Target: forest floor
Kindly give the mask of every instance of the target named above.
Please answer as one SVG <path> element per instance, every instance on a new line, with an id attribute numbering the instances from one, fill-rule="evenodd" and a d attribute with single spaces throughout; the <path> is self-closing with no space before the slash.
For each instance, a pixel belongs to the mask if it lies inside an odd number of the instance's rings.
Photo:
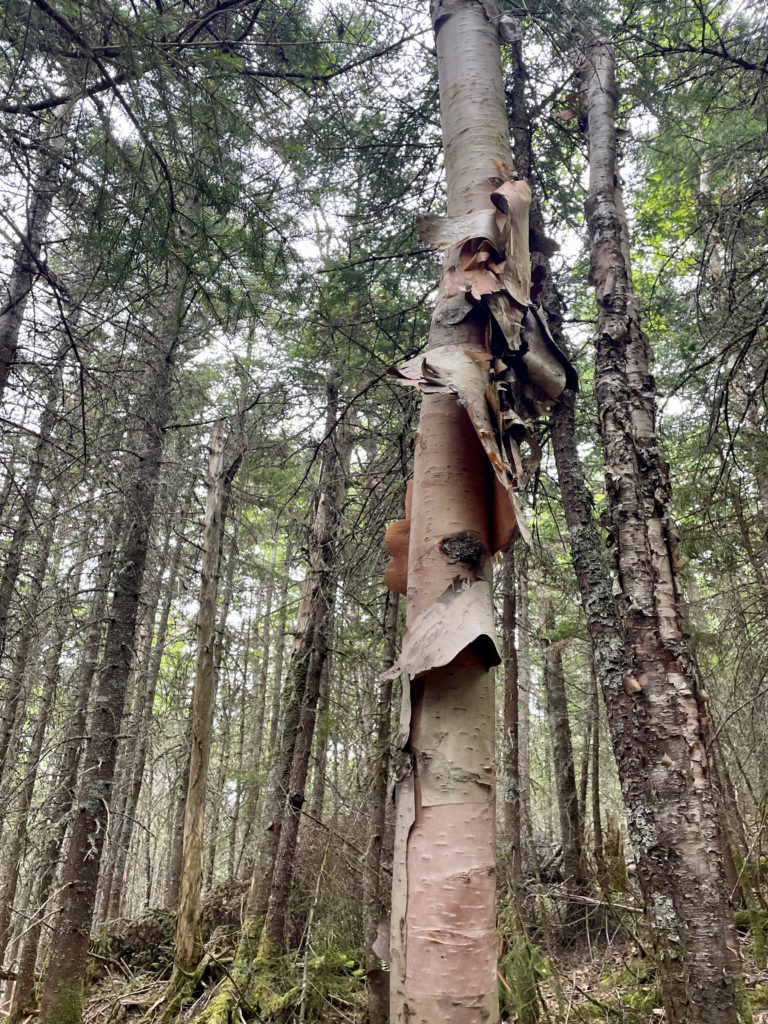
<path id="1" fill-rule="evenodd" d="M 655 970 L 636 934 L 626 934 L 623 922 L 610 917 L 579 929 L 579 938 L 568 945 L 556 937 L 558 905 L 545 901 L 553 915 L 537 933 L 536 943 L 526 941 L 522 944 L 501 915 L 499 981 L 502 1020 L 544 1024 L 664 1024 Z M 148 910 L 137 920 L 112 922 L 92 944 L 88 980 L 90 995 L 84 1014 L 84 1024 L 153 1024 L 162 1011 L 161 999 L 172 967 L 173 915 L 166 910 Z M 366 1024 L 365 978 L 357 950 L 342 950 L 314 940 L 310 949 L 287 959 L 281 981 L 288 996 L 280 1020 L 244 1013 L 237 1024 L 289 1024 L 294 1021 L 325 1021 L 329 1024 Z M 246 885 L 233 880 L 208 895 L 203 908 L 208 968 L 192 1001 L 182 1011 L 178 1021 L 191 1023 L 230 976 Z M 768 970 L 755 967 L 750 934 L 740 934 L 747 992 L 756 1024 L 768 1024 Z M 25 1019 L 25 1024 L 36 1024 L 34 1010 Z M 529 1013 L 521 1012 L 527 1001 Z"/>
<path id="2" fill-rule="evenodd" d="M 635 946 L 601 946 L 596 942 L 590 947 L 584 945 L 561 952 L 556 964 L 550 957 L 542 957 L 537 969 L 538 1021 L 550 1024 L 664 1024 L 664 1012 L 659 1003 L 658 990 L 652 974 Z M 154 1017 L 148 1012 L 162 995 L 170 964 L 162 966 L 162 974 L 144 969 L 133 971 L 125 962 L 102 962 L 102 975 L 86 1007 L 83 1024 L 150 1024 Z M 306 1020 L 326 1021 L 330 1024 L 364 1024 L 366 1017 L 365 982 L 349 965 L 346 974 L 338 969 L 335 986 L 333 976 L 325 973 L 321 992 L 314 991 L 313 1010 Z M 747 988 L 756 1024 L 768 1024 L 768 970 L 755 969 L 750 956 L 750 941 L 743 939 Z M 180 1021 L 192 1021 L 212 993 L 204 992 L 180 1017 Z M 281 1024 L 300 1020 L 298 1005 L 283 1017 Z M 508 1003 L 507 984 L 500 974 L 500 991 L 503 1006 Z M 261 1017 L 244 1016 L 241 1024 L 260 1024 Z M 501 1020 L 517 1021 L 518 1015 L 506 1011 Z M 212 976 L 207 983 L 214 988 L 225 979 Z M 301 981 L 301 964 L 296 964 L 297 989 Z M 325 1008 L 318 1013 L 317 995 L 321 995 Z M 29 1016 L 25 1024 L 34 1024 L 34 1016 Z"/>

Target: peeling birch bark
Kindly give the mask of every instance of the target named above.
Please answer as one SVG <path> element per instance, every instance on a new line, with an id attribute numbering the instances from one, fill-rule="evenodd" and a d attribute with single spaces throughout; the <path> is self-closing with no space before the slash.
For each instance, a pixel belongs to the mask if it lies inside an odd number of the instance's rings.
<path id="1" fill-rule="evenodd" d="M 392 1024 L 496 1024 L 499 1012 L 496 980 L 494 698 L 492 667 L 501 661 L 495 636 L 491 583 L 491 555 L 524 531 L 514 492 L 539 457 L 530 425 L 574 375 L 531 304 L 527 209 L 531 194 L 526 183 L 509 181 L 511 164 L 496 20 L 501 14 L 494 0 L 433 0 L 449 216 L 421 220 L 422 237 L 446 253 L 427 353 L 393 372 L 405 383 L 418 387 L 424 395 L 416 445 L 412 497 L 407 518 L 389 528 L 386 540 L 392 557 L 386 583 L 399 591 L 407 583 L 407 625 L 400 662 L 389 674 L 404 674 L 397 798 L 390 951 Z M 407 581 L 402 577 L 407 550 Z"/>

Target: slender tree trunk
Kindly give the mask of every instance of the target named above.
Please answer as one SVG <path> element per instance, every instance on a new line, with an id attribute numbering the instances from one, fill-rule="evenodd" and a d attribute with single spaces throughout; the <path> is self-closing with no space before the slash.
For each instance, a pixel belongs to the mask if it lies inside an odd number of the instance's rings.
<path id="1" fill-rule="evenodd" d="M 252 844 L 253 836 L 258 816 L 258 806 L 262 788 L 258 779 L 262 770 L 264 730 L 266 722 L 269 672 L 272 641 L 272 619 L 276 576 L 277 544 L 273 547 L 272 565 L 266 592 L 261 641 L 262 655 L 259 668 L 258 687 L 254 699 L 254 733 L 251 748 L 251 763 L 250 768 L 253 778 L 249 783 L 246 798 L 242 844 L 237 867 L 238 875 L 243 858 L 249 863 L 246 852 Z"/>
<path id="2" fill-rule="evenodd" d="M 516 559 L 517 615 L 517 670 L 518 692 L 518 760 L 521 831 L 521 865 L 524 871 L 535 871 L 537 859 L 535 853 L 531 806 L 530 779 L 530 721 L 531 673 L 530 640 L 531 632 L 529 608 L 528 551 L 523 546 L 518 550 Z"/>
<path id="3" fill-rule="evenodd" d="M 544 679 L 547 698 L 547 708 L 553 752 L 553 768 L 555 779 L 562 846 L 563 868 L 567 884 L 580 888 L 584 883 L 581 841 L 581 828 L 569 716 L 562 657 L 562 642 L 551 642 L 544 637 Z M 552 633 L 555 623 L 554 612 L 551 600 L 547 598 L 544 607 L 546 633 Z"/>
<path id="4" fill-rule="evenodd" d="M 16 809 L 16 818 L 10 841 L 4 853 L 6 868 L 6 877 L 0 900 L 0 967 L 12 934 L 11 923 L 13 907 L 28 836 L 28 823 L 44 740 L 48 726 L 58 677 L 59 661 L 64 641 L 65 616 L 61 613 L 56 621 L 56 636 L 46 659 L 42 688 L 38 699 L 36 720 L 22 770 L 22 784 Z M 54 531 L 54 519 L 51 515 L 42 545 L 46 563 Z"/>
<path id="5" fill-rule="evenodd" d="M 107 603 L 108 589 L 115 553 L 114 548 L 121 529 L 121 516 L 115 515 L 107 529 L 93 581 L 94 593 L 88 615 L 85 633 L 72 689 L 63 759 L 49 812 L 52 827 L 41 852 L 34 902 L 38 915 L 22 940 L 11 1011 L 14 1024 L 21 1020 L 25 1008 L 32 1005 L 35 985 L 34 972 L 43 924 L 41 916 L 49 906 L 53 896 L 59 858 L 64 840 L 70 813 L 75 801 L 79 761 L 86 739 L 85 733 L 89 694 L 96 670 Z"/>
<path id="6" fill-rule="evenodd" d="M 185 723 L 182 741 L 182 763 L 181 772 L 177 782 L 167 876 L 165 885 L 164 904 L 167 909 L 175 909 L 178 903 L 183 850 L 183 843 L 186 802 L 190 775 L 190 758 L 188 753 L 191 749 L 192 739 L 192 712 Z"/>
<path id="7" fill-rule="evenodd" d="M 2 401 L 12 368 L 16 360 L 19 336 L 27 301 L 40 268 L 43 243 L 54 198 L 59 186 L 59 174 L 63 152 L 67 144 L 68 132 L 74 101 L 64 105 L 52 124 L 41 160 L 37 178 L 32 186 L 25 230 L 15 248 L 10 275 L 4 289 L 5 294 L 0 298 L 0 401 Z"/>
<path id="8" fill-rule="evenodd" d="M 599 878 L 602 882 L 604 875 L 603 841 L 600 794 L 600 725 L 599 696 L 596 678 L 592 667 L 590 674 L 593 690 L 591 698 L 592 702 L 592 764 L 591 799 L 593 834 L 593 848 Z"/>
<path id="9" fill-rule="evenodd" d="M 379 682 L 378 697 L 374 726 L 375 750 L 372 767 L 372 785 L 370 793 L 371 816 L 369 838 L 365 856 L 363 905 L 365 948 L 365 961 L 369 1024 L 387 1024 L 388 1018 L 389 989 L 387 972 L 381 969 L 382 956 L 375 953 L 380 929 L 385 922 L 386 912 L 383 881 L 381 872 L 388 797 L 391 738 L 392 679 L 385 675 L 394 663 L 396 655 L 399 597 L 396 591 L 387 591 L 384 616 L 384 648 L 382 666 L 385 677 Z"/>
<path id="10" fill-rule="evenodd" d="M 184 540 L 183 533 L 185 519 L 171 554 L 168 579 L 165 586 L 155 638 L 147 671 L 147 686 L 138 729 L 138 740 L 132 762 L 130 784 L 124 809 L 120 840 L 114 867 L 114 877 L 118 882 L 112 886 L 112 894 L 109 906 L 108 917 L 114 919 L 120 917 L 125 886 L 126 864 L 143 783 L 149 744 L 155 698 L 167 633 L 168 625 Z M 187 510 L 186 505 L 183 511 L 186 518 Z"/>
<path id="11" fill-rule="evenodd" d="M 503 752 L 506 783 L 504 802 L 505 839 L 509 847 L 509 880 L 517 893 L 522 883 L 522 841 L 520 803 L 519 721 L 518 661 L 515 635 L 517 615 L 517 577 L 513 546 L 504 555 L 502 574 L 503 607 L 502 614 L 502 632 L 505 674 L 504 693 L 504 745 Z"/>
<path id="12" fill-rule="evenodd" d="M 273 757 L 276 746 L 279 724 L 282 688 L 288 602 L 288 595 L 292 557 L 291 540 L 287 537 L 282 572 L 282 579 L 279 600 L 279 615 L 275 656 L 269 736 L 267 753 Z"/>
<path id="13" fill-rule="evenodd" d="M 587 819 L 587 796 L 589 789 L 589 780 L 591 756 L 591 746 L 593 730 L 592 718 L 593 708 L 591 698 L 586 710 L 586 716 L 584 725 L 579 780 L 578 809 L 578 816 L 580 828 L 580 843 L 583 853 L 585 850 Z"/>
<path id="14" fill-rule="evenodd" d="M 149 585 L 144 588 L 140 604 L 143 607 L 126 699 L 131 710 L 124 716 L 113 785 L 110 833 L 107 837 L 103 858 L 98 900 L 92 926 L 95 930 L 107 920 L 117 917 L 119 904 L 122 894 L 122 885 L 114 883 L 121 880 L 132 829 L 134 811 L 129 807 L 133 786 L 133 768 L 137 751 L 146 740 L 142 733 L 147 709 L 152 707 L 149 697 L 151 678 L 148 668 L 156 615 L 160 597 L 162 576 L 167 559 L 170 531 L 166 535 L 162 551 L 152 573 Z"/>
<path id="15" fill-rule="evenodd" d="M 234 591 L 235 573 L 239 555 L 238 542 L 240 517 L 237 513 L 233 518 L 232 533 L 227 562 L 223 592 L 220 604 L 214 651 L 214 667 L 216 679 L 221 679 L 221 668 L 225 661 L 225 652 L 229 649 L 230 641 L 227 625 L 227 619 L 231 608 Z M 204 882 L 204 889 L 209 890 L 213 882 L 219 835 L 223 795 L 225 791 L 226 773 L 228 764 L 229 718 L 227 713 L 225 720 L 227 735 L 221 737 L 221 752 L 216 792 L 219 796 L 214 805 L 210 829 L 209 849 Z M 245 658 L 247 662 L 250 640 L 250 621 L 246 633 L 246 651 Z"/>
<path id="16" fill-rule="evenodd" d="M 329 722 L 328 717 L 331 700 L 332 674 L 332 656 L 329 652 L 322 670 L 316 716 L 315 740 L 313 758 L 313 770 L 309 817 L 315 821 L 322 821 L 327 781 L 327 754 L 329 734 Z M 329 623 L 330 630 L 334 623 Z"/>
<path id="17" fill-rule="evenodd" d="M 179 339 L 183 314 L 184 270 L 179 266 L 171 275 L 158 321 L 170 335 L 170 342 L 161 343 L 154 338 L 149 351 L 144 393 L 141 397 L 142 421 L 135 431 L 139 457 L 130 467 L 125 508 L 124 536 L 117 571 L 104 652 L 76 816 L 73 822 L 70 845 L 62 877 L 64 889 L 61 911 L 54 935 L 51 954 L 44 977 L 40 1019 L 43 1024 L 80 1024 L 89 934 L 96 899 L 100 863 L 111 796 L 118 742 L 131 663 L 139 602 L 148 550 L 150 520 L 154 507 L 163 452 L 163 431 L 171 410 L 169 395 L 172 379 L 172 355 Z"/>
<path id="18" fill-rule="evenodd" d="M 672 1024 L 736 1024 L 741 996 L 741 967 L 723 874 L 718 827 L 708 774 L 707 757 L 697 696 L 698 684 L 681 626 L 675 533 L 668 512 L 670 485 L 655 433 L 655 386 L 649 370 L 650 352 L 639 320 L 639 302 L 633 290 L 629 258 L 627 225 L 618 183 L 614 57 L 609 42 L 594 38 L 588 45 L 582 75 L 590 159 L 590 183 L 586 212 L 592 243 L 590 276 L 597 292 L 598 320 L 595 388 L 621 590 L 626 603 L 624 622 L 632 661 L 624 683 L 644 712 L 646 762 L 653 802 L 648 818 L 637 829 L 641 834 L 637 862 L 641 873 L 666 879 L 663 886 L 647 884 L 662 957 L 663 992 L 667 1019 Z"/>
<path id="19" fill-rule="evenodd" d="M 47 461 L 50 455 L 51 440 L 59 410 L 61 395 L 62 370 L 59 362 L 52 378 L 49 391 L 40 421 L 39 434 L 29 462 L 22 499 L 5 560 L 0 581 L 0 666 L 6 650 L 7 633 L 14 595 L 22 565 L 27 541 L 39 510 L 37 499 Z M 12 670 L 11 677 L 3 686 L 3 711 L 0 717 L 0 777 L 5 765 L 14 722 L 19 715 L 19 704 L 22 699 L 21 680 Z M 63 352 L 58 355 L 63 360 Z"/>
<path id="20" fill-rule="evenodd" d="M 281 801 L 280 827 L 259 955 L 269 956 L 285 948 L 286 916 L 294 870 L 301 809 L 303 803 L 316 720 L 321 681 L 327 657 L 338 577 L 337 544 L 352 449 L 351 411 L 341 419 L 335 430 L 337 399 L 335 384 L 329 384 L 329 410 L 325 448 L 318 485 L 317 501 L 310 532 L 308 572 L 303 590 L 289 670 L 290 687 L 281 750 L 289 767 L 287 782 Z"/>
<path id="21" fill-rule="evenodd" d="M 243 457 L 243 449 L 238 450 L 230 466 L 225 466 L 225 421 L 219 420 L 214 426 L 211 438 L 203 543 L 202 573 L 196 631 L 197 637 L 197 661 L 192 714 L 192 740 L 189 778 L 185 814 L 183 851 L 175 941 L 174 974 L 169 989 L 184 988 L 183 981 L 197 964 L 203 951 L 200 918 L 200 899 L 202 887 L 202 859 L 206 793 L 211 744 L 216 683 L 213 645 L 216 631 L 216 610 L 226 515 L 232 482 Z"/>
<path id="22" fill-rule="evenodd" d="M 244 766 L 246 722 L 248 705 L 248 686 L 250 659 L 249 644 L 244 652 L 241 684 L 239 688 L 240 705 L 238 717 L 237 740 L 235 764 L 236 772 L 235 788 L 230 821 L 227 863 L 227 877 L 232 877 L 235 873 L 236 855 L 240 817 L 243 801 L 242 775 Z M 249 622 L 248 635 L 250 635 L 251 626 Z"/>

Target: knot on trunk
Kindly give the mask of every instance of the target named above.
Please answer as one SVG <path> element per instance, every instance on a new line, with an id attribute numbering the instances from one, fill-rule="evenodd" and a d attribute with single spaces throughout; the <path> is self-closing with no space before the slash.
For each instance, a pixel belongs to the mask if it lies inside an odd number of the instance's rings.
<path id="1" fill-rule="evenodd" d="M 482 544 L 477 536 L 470 532 L 462 532 L 442 539 L 441 550 L 450 564 L 461 562 L 473 566 L 481 560 L 483 552 Z"/>

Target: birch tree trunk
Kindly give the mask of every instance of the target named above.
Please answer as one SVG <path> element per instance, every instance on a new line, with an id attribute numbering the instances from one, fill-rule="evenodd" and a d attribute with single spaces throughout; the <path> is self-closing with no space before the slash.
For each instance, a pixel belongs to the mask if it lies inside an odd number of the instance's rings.
<path id="1" fill-rule="evenodd" d="M 401 366 L 400 376 L 424 391 L 416 448 L 407 565 L 407 623 L 398 670 L 405 675 L 401 744 L 407 755 L 398 783 L 391 936 L 391 1019 L 394 1024 L 458 1024 L 497 1020 L 495 899 L 494 689 L 491 668 L 500 662 L 493 621 L 490 557 L 525 527 L 513 514 L 515 481 L 527 472 L 518 446 L 525 440 L 536 453 L 530 423 L 562 389 L 568 363 L 545 341 L 545 328 L 531 307 L 528 244 L 529 187 L 513 181 L 497 26 L 501 11 L 493 0 L 432 0 L 449 217 L 422 219 L 422 238 L 447 251 L 426 355 Z"/>
<path id="2" fill-rule="evenodd" d="M 631 658 L 624 684 L 643 711 L 649 787 L 654 799 L 648 819 L 633 824 L 639 871 L 666 878 L 663 889 L 649 884 L 652 920 L 658 936 L 667 1021 L 676 1024 L 734 1024 L 739 1018 L 741 967 L 723 874 L 721 840 L 713 801 L 698 696 L 698 682 L 681 625 L 676 538 L 668 507 L 671 486 L 655 434 L 655 384 L 649 369 L 650 350 L 640 324 L 639 301 L 632 288 L 627 225 L 618 181 L 616 119 L 617 94 L 612 47 L 606 40 L 591 39 L 581 74 L 590 156 L 589 191 L 586 212 L 592 243 L 590 278 L 597 291 L 598 321 L 595 387 L 620 585 L 625 604 L 624 622 Z"/>

